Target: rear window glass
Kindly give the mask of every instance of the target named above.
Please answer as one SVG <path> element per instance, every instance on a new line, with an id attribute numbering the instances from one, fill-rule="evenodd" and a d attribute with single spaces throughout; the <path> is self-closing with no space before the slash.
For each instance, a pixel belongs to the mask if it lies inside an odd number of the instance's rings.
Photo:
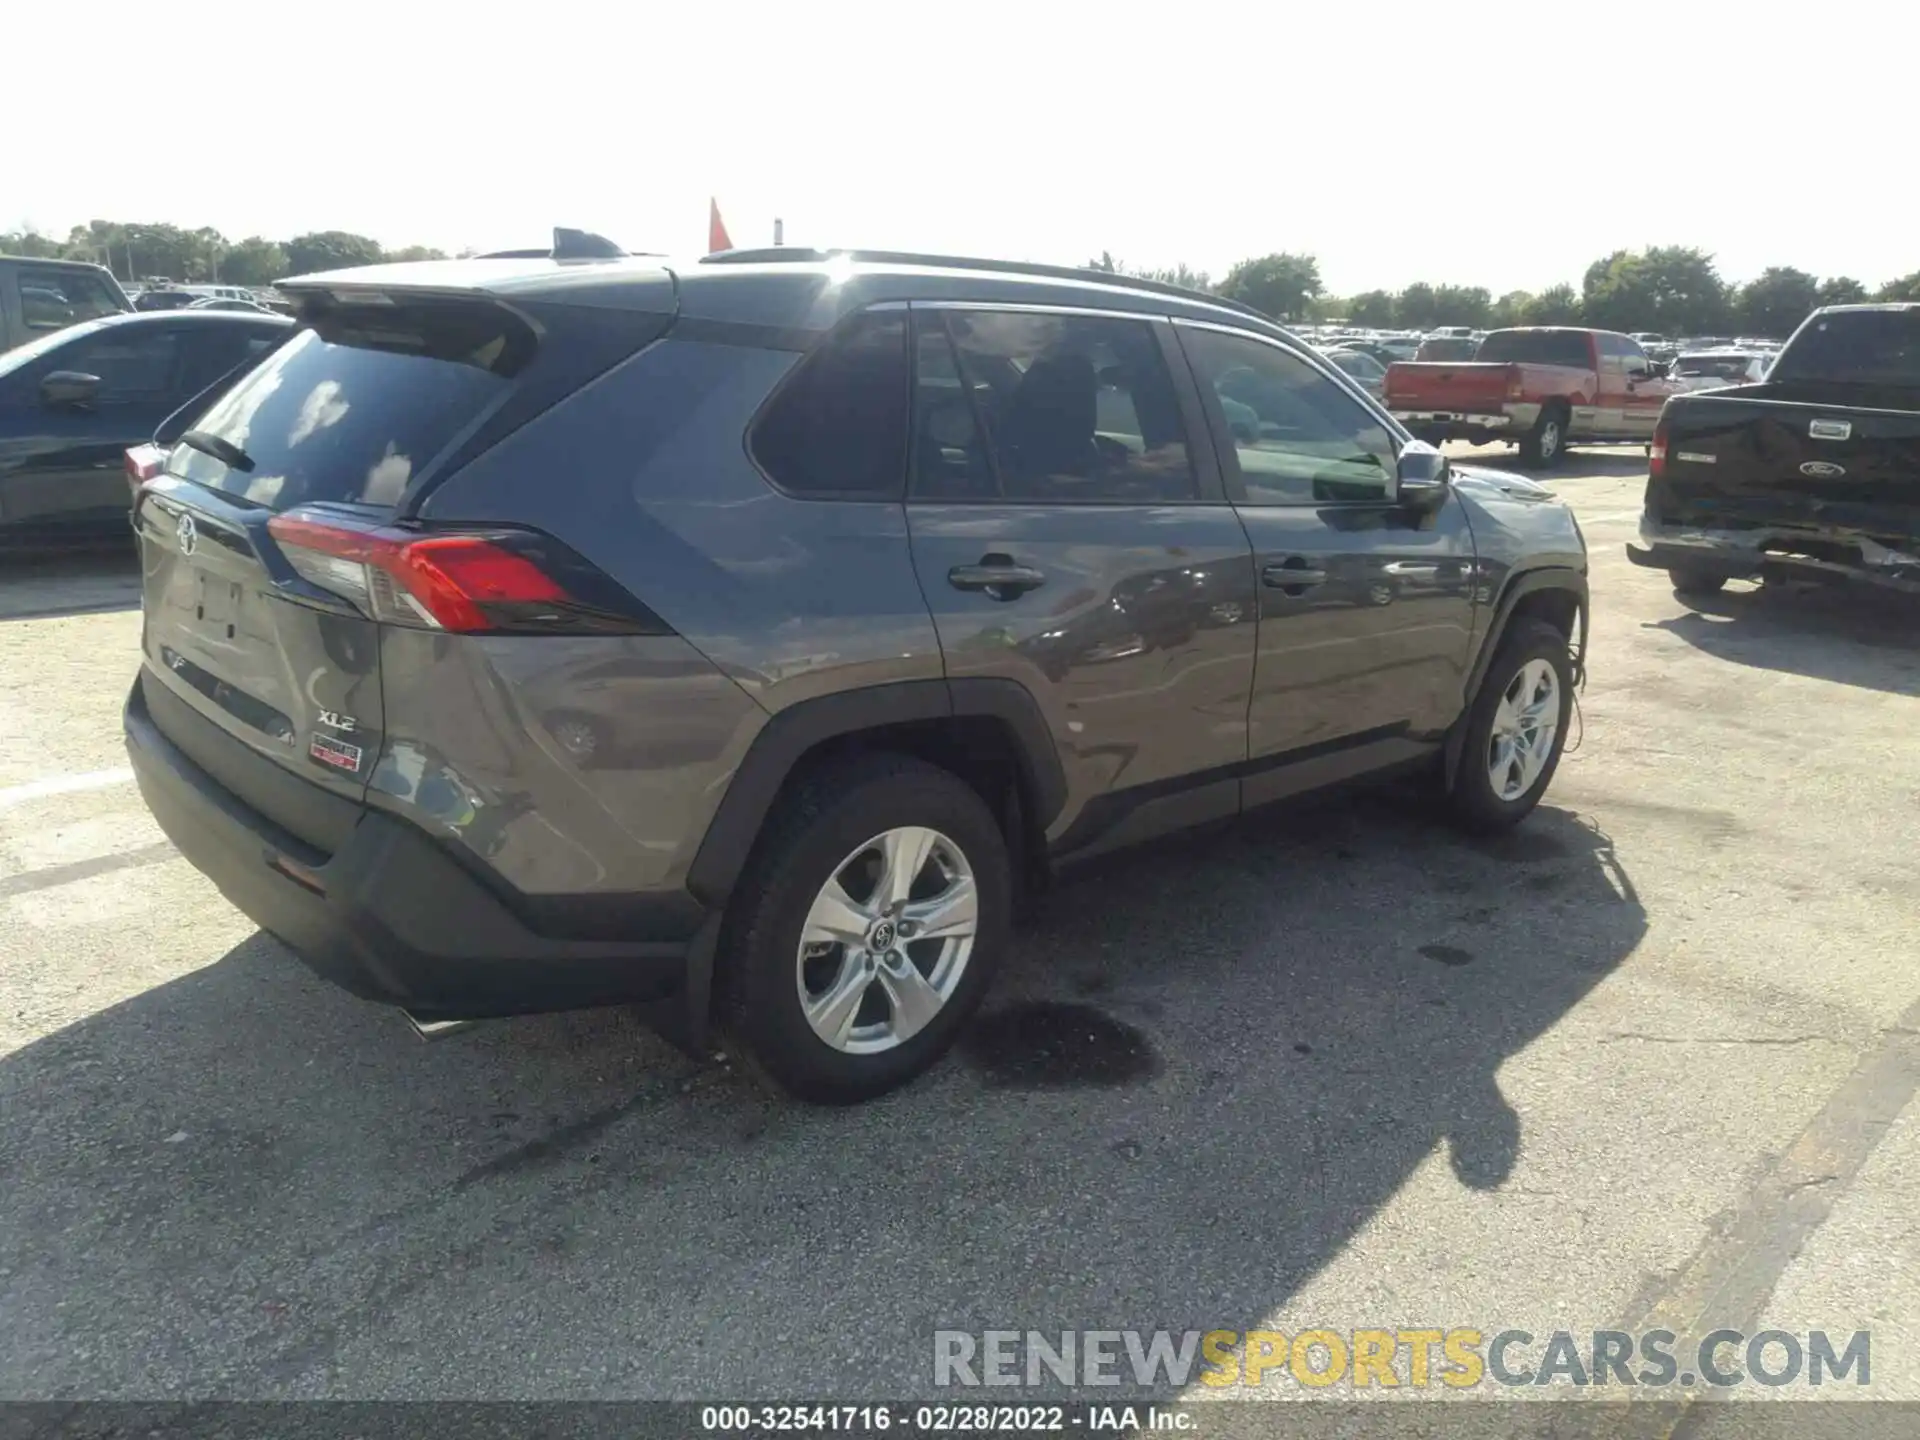
<path id="1" fill-rule="evenodd" d="M 1799 380 L 1920 387 L 1920 310 L 1884 311 L 1838 312 L 1807 323 L 1794 337 L 1773 368 L 1769 379 L 1777 381 Z"/>
<path id="2" fill-rule="evenodd" d="M 1585 332 L 1554 330 L 1514 330 L 1494 332 L 1481 342 L 1476 360 L 1489 363 L 1539 363 L 1589 367 L 1592 362 L 1589 337 Z"/>
<path id="3" fill-rule="evenodd" d="M 393 506 L 410 482 L 497 403 L 531 357 L 535 338 L 523 322 L 495 305 L 448 302 L 336 307 L 310 316 L 311 327 L 263 360 L 191 426 L 242 450 L 252 467 L 233 466 L 188 444 L 176 445 L 168 458 L 169 473 L 280 510 L 315 500 Z"/>
<path id="4" fill-rule="evenodd" d="M 1417 350 L 1416 359 L 1425 362 L 1470 361 L 1475 358 L 1477 343 L 1469 339 L 1441 337 L 1424 341 Z"/>

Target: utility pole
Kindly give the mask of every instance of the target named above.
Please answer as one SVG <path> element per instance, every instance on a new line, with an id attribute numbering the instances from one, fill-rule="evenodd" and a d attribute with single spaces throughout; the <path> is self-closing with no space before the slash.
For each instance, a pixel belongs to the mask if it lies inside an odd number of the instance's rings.
<path id="1" fill-rule="evenodd" d="M 774 223 L 773 244 L 777 247 L 782 246 L 784 233 L 783 221 L 776 217 Z"/>

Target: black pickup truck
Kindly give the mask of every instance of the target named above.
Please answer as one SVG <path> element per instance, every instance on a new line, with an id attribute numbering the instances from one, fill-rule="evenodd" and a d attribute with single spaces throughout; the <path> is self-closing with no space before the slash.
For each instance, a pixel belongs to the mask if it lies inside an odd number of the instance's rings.
<path id="1" fill-rule="evenodd" d="M 1667 570 L 1679 594 L 1712 594 L 1732 578 L 1763 578 L 1770 575 L 1850 578 L 1920 593 L 1920 304 L 1831 306 L 1817 311 L 1795 332 L 1764 382 L 1672 396 L 1666 401 L 1652 443 L 1639 546 L 1627 546 L 1634 564 Z"/>

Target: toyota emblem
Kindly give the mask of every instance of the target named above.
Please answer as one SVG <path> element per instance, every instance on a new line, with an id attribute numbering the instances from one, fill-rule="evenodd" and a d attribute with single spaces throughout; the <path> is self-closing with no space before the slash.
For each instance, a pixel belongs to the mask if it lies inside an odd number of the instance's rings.
<path id="1" fill-rule="evenodd" d="M 194 554 L 197 544 L 197 528 L 191 515 L 183 513 L 177 518 L 176 537 L 179 550 L 183 556 L 190 556 Z"/>

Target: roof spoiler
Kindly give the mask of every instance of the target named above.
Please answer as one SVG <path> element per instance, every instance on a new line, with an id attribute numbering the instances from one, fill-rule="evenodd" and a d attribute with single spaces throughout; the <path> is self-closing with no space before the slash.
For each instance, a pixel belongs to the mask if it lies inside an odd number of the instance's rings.
<path id="1" fill-rule="evenodd" d="M 483 259 L 524 259 L 547 258 L 558 260 L 605 259 L 621 258 L 629 253 L 614 242 L 596 233 L 578 229 L 555 226 L 553 232 L 553 241 L 550 249 L 524 249 L 487 252 L 477 257 Z"/>

